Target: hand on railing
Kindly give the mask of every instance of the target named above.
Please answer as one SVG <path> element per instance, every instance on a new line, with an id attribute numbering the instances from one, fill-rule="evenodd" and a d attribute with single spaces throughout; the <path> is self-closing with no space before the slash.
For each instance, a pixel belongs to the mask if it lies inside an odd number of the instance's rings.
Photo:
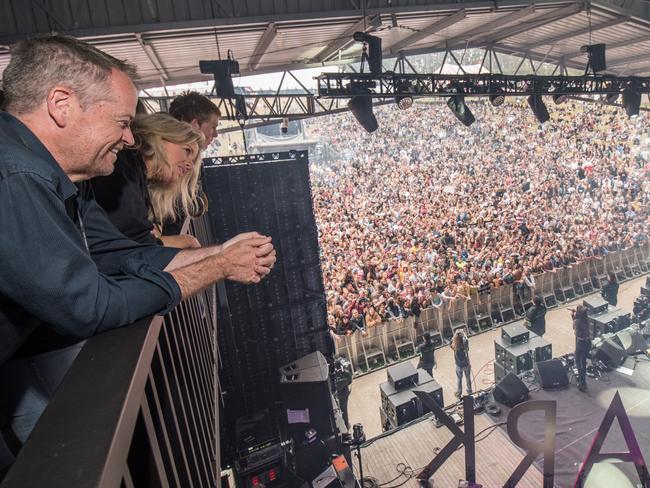
<path id="1" fill-rule="evenodd" d="M 256 236 L 244 235 L 240 235 L 229 241 L 222 248 L 221 255 L 224 259 L 226 268 L 226 278 L 230 280 L 245 284 L 254 283 L 259 283 L 263 277 L 267 275 L 271 270 L 276 260 L 276 252 L 271 242 L 271 237 L 262 236 L 256 233 L 248 233 Z"/>

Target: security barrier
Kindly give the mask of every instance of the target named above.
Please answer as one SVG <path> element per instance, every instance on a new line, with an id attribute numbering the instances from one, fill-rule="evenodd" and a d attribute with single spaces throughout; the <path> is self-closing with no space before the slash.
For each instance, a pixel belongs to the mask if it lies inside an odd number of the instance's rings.
<path id="1" fill-rule="evenodd" d="M 368 328 L 366 336 L 356 332 L 349 336 L 340 336 L 336 342 L 337 354 L 345 357 L 351 361 L 355 374 L 362 374 L 391 363 L 415 356 L 415 348 L 426 331 L 433 335 L 440 334 L 442 344 L 447 344 L 455 330 L 464 330 L 470 335 L 478 334 L 521 318 L 532 304 L 532 299 L 535 294 L 541 295 L 548 308 L 599 290 L 610 272 L 614 272 L 619 282 L 633 278 L 649 271 L 650 245 L 646 244 L 612 252 L 602 257 L 592 257 L 565 267 L 535 275 L 535 288 L 519 285 L 506 285 L 491 289 L 490 293 L 480 294 L 472 293 L 468 299 L 462 297 L 447 301 L 438 307 L 430 307 L 422 310 L 419 317 L 410 317 L 382 322 L 376 326 Z"/>

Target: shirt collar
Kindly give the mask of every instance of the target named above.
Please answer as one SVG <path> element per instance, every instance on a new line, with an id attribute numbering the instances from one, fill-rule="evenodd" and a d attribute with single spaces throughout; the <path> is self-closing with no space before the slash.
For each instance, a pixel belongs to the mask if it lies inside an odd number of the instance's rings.
<path id="1" fill-rule="evenodd" d="M 15 136 L 16 141 L 28 150 L 36 155 L 52 169 L 57 177 L 59 182 L 59 191 L 64 200 L 76 195 L 78 191 L 76 187 L 49 151 L 30 129 L 17 118 L 6 112 L 0 112 L 0 119 L 11 134 Z"/>

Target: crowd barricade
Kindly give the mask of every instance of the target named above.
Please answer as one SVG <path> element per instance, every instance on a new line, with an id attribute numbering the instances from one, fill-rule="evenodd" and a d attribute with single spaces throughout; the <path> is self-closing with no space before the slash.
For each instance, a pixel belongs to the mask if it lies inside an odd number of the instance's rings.
<path id="1" fill-rule="evenodd" d="M 494 322 L 501 323 L 505 323 L 514 320 L 516 317 L 512 294 L 512 286 L 502 286 L 491 290 L 490 297 L 490 313 Z"/>
<path id="2" fill-rule="evenodd" d="M 470 330 L 476 333 L 487 330 L 493 326 L 493 323 L 490 311 L 490 295 L 488 294 L 482 296 L 478 294 L 472 294 L 471 297 L 467 304 L 468 324 Z"/>
<path id="3" fill-rule="evenodd" d="M 552 307 L 557 306 L 558 302 L 555 293 L 555 280 L 556 272 L 547 272 L 537 276 L 537 287 L 546 307 L 548 308 Z"/>
<path id="4" fill-rule="evenodd" d="M 564 302 L 572 300 L 577 296 L 574 288 L 574 284 L 576 281 L 574 278 L 574 269 L 573 265 L 570 265 L 556 271 L 555 282 L 556 287 L 555 289 L 556 297 L 559 302 Z"/>
<path id="5" fill-rule="evenodd" d="M 603 257 L 592 257 L 558 270 L 535 275 L 535 288 L 508 286 L 492 288 L 488 294 L 472 294 L 470 300 L 459 298 L 445 302 L 440 308 L 431 307 L 422 310 L 420 316 L 382 322 L 378 325 L 368 329 L 366 337 L 357 331 L 350 336 L 342 336 L 336 343 L 337 353 L 348 358 L 357 374 L 396 361 L 401 361 L 412 356 L 424 333 L 429 332 L 437 344 L 441 345 L 449 341 L 455 330 L 463 330 L 472 335 L 518 319 L 530 305 L 533 294 L 540 294 L 548 307 L 594 292 L 600 288 L 609 271 L 615 272 L 620 282 L 650 271 L 648 264 L 650 246 L 645 244 L 610 253 Z"/>
<path id="6" fill-rule="evenodd" d="M 415 322 L 414 317 L 405 318 L 392 320 L 386 323 L 387 341 L 386 340 L 388 356 L 395 357 L 398 361 L 413 356 L 415 352 L 415 339 L 414 326 Z"/>
<path id="7" fill-rule="evenodd" d="M 641 267 L 640 267 L 636 257 L 636 247 L 631 247 L 624 252 L 624 256 L 623 258 L 624 262 L 624 266 L 629 277 L 636 277 L 642 273 Z"/>
<path id="8" fill-rule="evenodd" d="M 592 267 L 592 271 L 591 275 L 594 288 L 601 289 L 607 278 L 607 262 L 608 260 L 607 255 L 603 257 L 597 257 L 591 260 Z"/>
<path id="9" fill-rule="evenodd" d="M 593 258 L 588 258 L 573 265 L 573 270 L 574 288 L 577 294 L 582 295 L 590 293 L 594 290 L 591 277 L 591 269 L 592 267 L 591 262 Z"/>
<path id="10" fill-rule="evenodd" d="M 384 322 L 376 326 L 367 329 L 365 335 L 358 330 L 351 335 L 356 339 L 357 348 L 356 346 L 357 354 L 362 354 L 363 364 L 368 372 L 375 367 L 379 367 L 386 364 L 385 341 L 385 336 L 386 330 L 389 326 L 389 322 Z"/>
<path id="11" fill-rule="evenodd" d="M 437 333 L 442 335 L 441 311 L 442 307 L 432 307 L 434 306 L 421 310 L 419 321 L 417 321 L 418 327 L 418 335 L 423 335 L 425 331 L 433 334 Z"/>
<path id="12" fill-rule="evenodd" d="M 648 253 L 648 246 L 634 247 L 634 258 L 642 273 L 647 273 L 650 269 L 650 263 L 648 263 L 648 257 L 650 253 Z"/>
<path id="13" fill-rule="evenodd" d="M 450 337 L 458 330 L 462 330 L 469 333 L 467 318 L 467 299 L 459 297 L 449 301 L 444 308 L 446 308 L 446 314 L 442 312 L 447 318 L 446 326 L 447 328 L 447 333 L 442 335 Z"/>

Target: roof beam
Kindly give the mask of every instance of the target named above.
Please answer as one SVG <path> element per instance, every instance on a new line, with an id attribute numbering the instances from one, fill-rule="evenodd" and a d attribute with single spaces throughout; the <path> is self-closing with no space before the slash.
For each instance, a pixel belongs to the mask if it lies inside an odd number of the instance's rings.
<path id="1" fill-rule="evenodd" d="M 266 52 L 268 48 L 275 38 L 277 34 L 277 30 L 275 22 L 270 22 L 267 26 L 265 30 L 259 40 L 250 59 L 249 66 L 251 71 L 254 71 L 260 63 L 261 59 Z"/>
<path id="2" fill-rule="evenodd" d="M 606 50 L 611 50 L 632 45 L 637 43 L 646 42 L 650 42 L 650 35 L 646 34 L 639 37 L 618 42 L 609 44 L 610 43 L 606 44 Z M 565 55 L 566 59 L 570 59 L 576 57 L 586 55 L 581 51 L 574 51 Z"/>
<path id="3" fill-rule="evenodd" d="M 309 63 L 316 63 L 325 61 L 334 54 L 340 50 L 343 49 L 354 41 L 352 37 L 354 33 L 358 31 L 371 32 L 382 25 L 381 18 L 378 14 L 371 16 L 366 16 L 347 29 L 327 46 L 320 51 L 313 57 L 306 62 Z"/>
<path id="4" fill-rule="evenodd" d="M 556 21 L 581 12 L 583 9 L 583 2 L 578 2 L 560 8 L 554 9 L 542 15 L 536 17 L 530 20 L 499 31 L 495 35 L 485 36 L 475 40 L 480 43 L 489 43 L 498 42 L 513 36 L 538 28 Z"/>
<path id="5" fill-rule="evenodd" d="M 142 34 L 136 33 L 134 35 L 142 49 L 152 64 L 160 74 L 162 80 L 166 81 L 170 79 L 170 76 L 155 50 L 155 48 L 146 40 L 142 36 Z"/>
<path id="6" fill-rule="evenodd" d="M 614 26 L 627 22 L 630 18 L 626 17 L 619 17 L 594 26 L 589 26 L 582 29 L 543 39 L 534 42 L 523 46 L 526 49 L 530 49 L 539 46 L 552 44 L 569 39 Z"/>
<path id="7" fill-rule="evenodd" d="M 439 19 L 428 25 L 419 31 L 412 34 L 390 46 L 389 51 L 391 53 L 397 53 L 406 47 L 416 43 L 427 37 L 435 34 L 463 20 L 466 16 L 466 9 L 462 9 L 454 13 L 443 18 Z"/>
<path id="8" fill-rule="evenodd" d="M 607 61 L 607 68 L 624 65 L 633 64 L 650 60 L 650 53 L 643 54 L 639 54 Z"/>
<path id="9" fill-rule="evenodd" d="M 535 5 L 533 4 L 505 15 L 491 22 L 486 23 L 472 29 L 456 36 L 434 44 L 434 47 L 441 47 L 454 45 L 464 41 L 469 41 L 480 36 L 481 35 L 520 20 L 534 13 L 535 11 Z"/>

